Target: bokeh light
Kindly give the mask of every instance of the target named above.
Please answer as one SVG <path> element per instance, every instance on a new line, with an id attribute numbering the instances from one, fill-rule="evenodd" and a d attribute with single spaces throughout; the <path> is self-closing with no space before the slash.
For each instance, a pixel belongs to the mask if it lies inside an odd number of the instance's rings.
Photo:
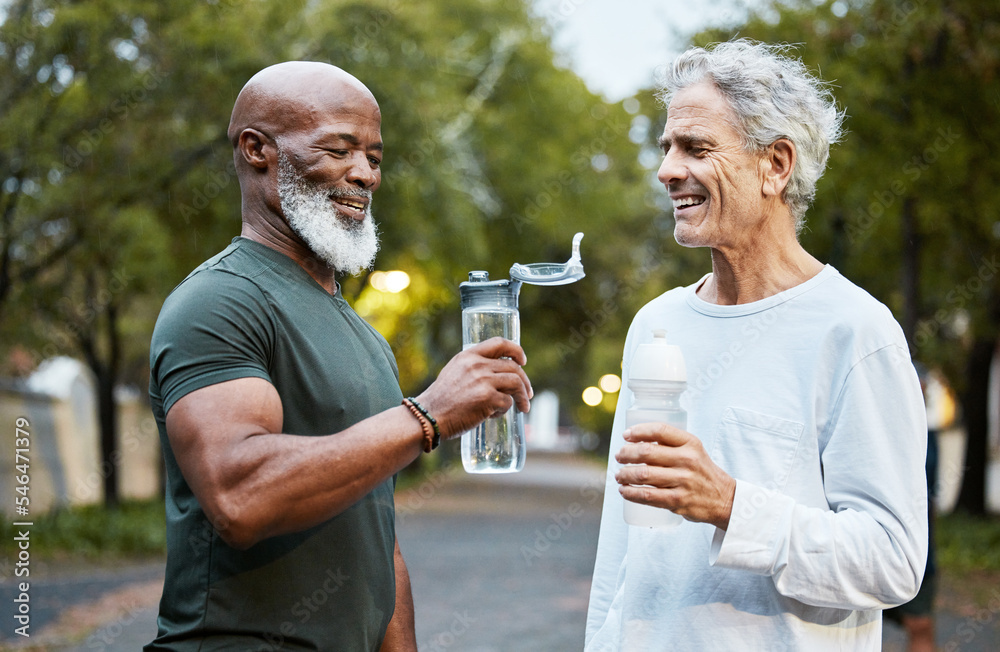
<path id="1" fill-rule="evenodd" d="M 388 272 L 378 271 L 373 272 L 369 278 L 369 282 L 373 288 L 382 292 L 398 293 L 407 288 L 410 284 L 410 276 L 404 271 L 398 270 L 386 271 Z"/>
<path id="2" fill-rule="evenodd" d="M 600 379 L 598 385 L 603 392 L 611 394 L 618 392 L 621 387 L 621 378 L 615 374 L 605 374 Z"/>
<path id="3" fill-rule="evenodd" d="M 585 389 L 582 394 L 582 399 L 585 404 L 592 407 L 599 405 L 603 399 L 603 392 L 597 387 L 592 386 Z"/>

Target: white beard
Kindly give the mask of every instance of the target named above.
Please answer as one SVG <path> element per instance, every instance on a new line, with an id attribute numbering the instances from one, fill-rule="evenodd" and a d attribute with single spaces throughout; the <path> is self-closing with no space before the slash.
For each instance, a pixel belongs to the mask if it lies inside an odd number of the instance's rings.
<path id="1" fill-rule="evenodd" d="M 319 259 L 338 272 L 355 275 L 373 266 L 379 247 L 378 230 L 371 213 L 371 191 L 361 189 L 351 190 L 324 190 L 309 183 L 298 175 L 287 157 L 279 149 L 278 158 L 278 194 L 281 208 L 290 227 Z M 330 199 L 334 197 L 364 197 L 369 200 L 365 212 L 365 220 L 358 222 L 341 213 Z"/>

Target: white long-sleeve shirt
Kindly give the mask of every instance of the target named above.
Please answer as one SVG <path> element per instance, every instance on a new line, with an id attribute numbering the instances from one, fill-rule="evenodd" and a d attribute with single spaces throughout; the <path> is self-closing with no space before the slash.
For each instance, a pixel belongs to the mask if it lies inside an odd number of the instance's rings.
<path id="1" fill-rule="evenodd" d="M 878 651 L 881 646 L 881 609 L 908 601 L 916 592 L 922 579 L 928 544 L 926 481 L 925 477 L 926 427 L 922 394 L 901 329 L 884 306 L 827 265 L 817 276 L 787 291 L 748 305 L 722 306 L 705 302 L 695 295 L 697 284 L 665 293 L 641 309 L 630 327 L 624 350 L 623 383 L 613 427 L 607 486 L 587 624 L 587 651 L 653 652 L 658 651 Z M 700 439 L 714 461 L 738 481 L 729 529 L 685 521 L 674 529 L 658 530 L 625 525 L 615 474 L 631 392 L 627 388 L 630 358 L 640 343 L 651 341 L 653 328 L 666 328 L 668 342 L 681 346 L 687 364 L 688 388 L 681 402 L 688 411 L 688 430 Z"/>

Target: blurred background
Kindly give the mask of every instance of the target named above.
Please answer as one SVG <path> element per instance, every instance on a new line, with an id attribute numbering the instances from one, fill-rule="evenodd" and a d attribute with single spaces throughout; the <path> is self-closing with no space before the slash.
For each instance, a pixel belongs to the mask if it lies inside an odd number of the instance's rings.
<path id="1" fill-rule="evenodd" d="M 940 544 L 955 585 L 973 587 L 955 599 L 1000 621 L 1000 471 L 1000 157 L 1000 6 L 991 0 L 634 0 L 426 0 L 422 2 L 323 0 L 0 0 L 0 422 L 7 431 L 22 417 L 32 426 L 31 515 L 47 528 L 34 549 L 49 560 L 107 561 L 162 553 L 162 476 L 157 433 L 147 402 L 149 336 L 164 297 L 193 267 L 223 248 L 240 230 L 239 188 L 225 132 L 234 99 L 248 78 L 270 63 L 291 59 L 328 60 L 362 79 L 381 103 L 385 152 L 383 184 L 373 201 L 383 243 L 374 271 L 341 281 L 347 300 L 386 337 L 397 357 L 404 394 L 418 394 L 461 346 L 458 286 L 473 269 L 504 279 L 512 262 L 566 261 L 572 234 L 582 230 L 586 280 L 559 288 L 525 287 L 521 293 L 522 338 L 536 395 L 528 446 L 599 461 L 605 458 L 617 395 L 624 335 L 637 308 L 671 287 L 693 283 L 711 268 L 707 253 L 676 246 L 668 197 L 655 177 L 665 110 L 653 97 L 657 70 L 686 47 L 741 36 L 794 45 L 794 53 L 825 79 L 848 114 L 846 142 L 835 146 L 801 239 L 806 248 L 888 305 L 902 325 L 914 358 L 931 370 L 927 408 L 941 445 L 936 464 Z M 15 446 L 0 446 L 1 550 L 13 560 Z M 456 451 L 447 446 L 429 465 L 445 467 Z M 9 560 L 0 579 L 13 576 Z"/>

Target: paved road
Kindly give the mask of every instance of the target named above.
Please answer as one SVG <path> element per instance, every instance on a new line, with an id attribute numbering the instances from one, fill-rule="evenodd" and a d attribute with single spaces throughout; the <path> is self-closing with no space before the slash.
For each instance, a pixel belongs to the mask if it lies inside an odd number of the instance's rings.
<path id="1" fill-rule="evenodd" d="M 411 489 L 398 495 L 398 536 L 410 569 L 416 607 L 417 636 L 421 652 L 579 652 L 582 648 L 590 580 L 600 517 L 603 469 L 569 458 L 531 457 L 522 473 L 498 476 L 470 476 L 461 471 L 429 473 Z M 73 645 L 54 644 L 41 648 L 61 652 L 136 652 L 155 632 L 155 595 L 144 600 L 127 594 L 106 608 L 108 616 L 87 637 Z M 1000 608 L 968 615 L 938 614 L 938 640 L 941 650 L 968 652 L 996 652 L 1000 647 Z M 45 593 L 50 596 L 88 595 L 90 599 L 111 585 L 90 583 L 118 580 L 126 585 L 142 585 L 158 569 L 144 566 L 67 582 L 61 589 L 53 578 Z M 905 650 L 900 632 L 889 624 L 885 625 L 884 651 Z M 5 623 L 0 632 L 9 633 Z"/>
<path id="2" fill-rule="evenodd" d="M 604 470 L 585 464 L 530 458 L 523 473 L 505 476 L 470 476 L 463 473 L 434 474 L 400 500 L 399 540 L 411 574 L 415 604 L 418 644 L 423 652 L 454 650 L 473 652 L 553 652 L 582 650 L 594 552 L 597 544 Z"/>

